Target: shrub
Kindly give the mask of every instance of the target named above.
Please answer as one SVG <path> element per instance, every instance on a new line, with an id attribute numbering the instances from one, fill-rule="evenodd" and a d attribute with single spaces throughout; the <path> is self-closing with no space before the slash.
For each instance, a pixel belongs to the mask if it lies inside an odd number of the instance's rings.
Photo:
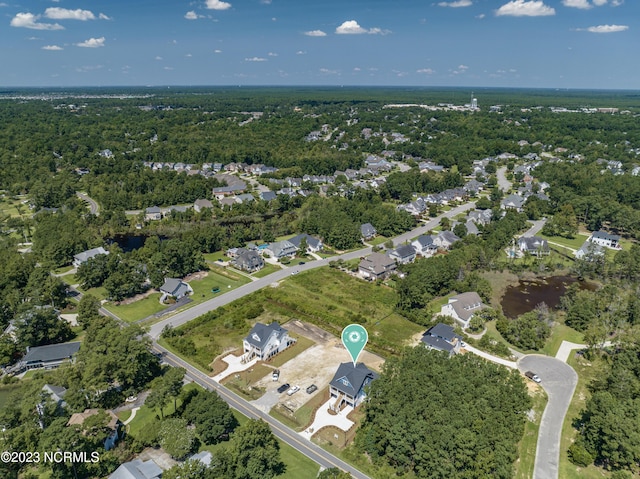
<path id="1" fill-rule="evenodd" d="M 581 467 L 586 467 L 593 463 L 593 458 L 589 452 L 581 445 L 578 443 L 574 443 L 569 447 L 568 452 L 569 460 L 574 464 Z"/>

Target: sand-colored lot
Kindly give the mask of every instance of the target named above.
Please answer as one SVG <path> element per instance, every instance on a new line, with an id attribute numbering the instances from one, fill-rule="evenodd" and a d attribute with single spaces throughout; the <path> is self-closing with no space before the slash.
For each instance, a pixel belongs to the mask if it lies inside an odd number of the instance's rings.
<path id="1" fill-rule="evenodd" d="M 305 390 L 309 385 L 314 384 L 318 387 L 317 394 L 328 386 L 341 362 L 351 362 L 351 358 L 343 346 L 340 339 L 313 325 L 294 320 L 282 325 L 289 331 L 306 337 L 317 343 L 280 367 L 280 379 L 276 382 L 272 381 L 271 375 L 265 377 L 256 383 L 257 386 L 266 387 L 268 392 L 274 391 L 282 384 L 298 385 L 301 390 L 291 396 L 284 394 L 268 394 L 273 400 L 273 405 L 278 402 L 284 402 L 289 409 L 295 410 L 308 401 L 313 395 L 307 394 Z M 358 360 L 374 370 L 379 371 L 385 359 L 364 350 Z"/>

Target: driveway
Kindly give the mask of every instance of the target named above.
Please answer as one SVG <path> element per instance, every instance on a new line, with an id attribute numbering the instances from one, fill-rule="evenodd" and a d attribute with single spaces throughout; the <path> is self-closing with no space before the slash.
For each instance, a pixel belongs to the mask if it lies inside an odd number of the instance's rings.
<path id="1" fill-rule="evenodd" d="M 541 378 L 541 384 L 548 396 L 548 403 L 542 416 L 539 431 L 533 479 L 558 479 L 559 469 L 560 441 L 563 423 L 576 387 L 578 378 L 576 372 L 565 363 L 557 359 L 539 355 L 529 355 L 522 358 L 518 363 L 519 370 L 523 372 L 531 370 Z"/>

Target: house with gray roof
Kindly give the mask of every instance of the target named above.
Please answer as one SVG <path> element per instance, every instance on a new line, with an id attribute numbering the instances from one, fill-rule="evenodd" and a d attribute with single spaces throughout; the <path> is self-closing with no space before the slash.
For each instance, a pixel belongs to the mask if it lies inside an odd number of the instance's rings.
<path id="1" fill-rule="evenodd" d="M 149 207 L 145 209 L 145 219 L 148 221 L 154 221 L 161 220 L 162 218 L 162 212 L 161 208 L 157 206 L 152 206 L 154 207 Z"/>
<path id="2" fill-rule="evenodd" d="M 460 240 L 460 238 L 452 232 L 447 230 L 445 230 L 438 233 L 433 239 L 433 243 L 439 248 L 447 250 L 456 242 Z"/>
<path id="3" fill-rule="evenodd" d="M 467 235 L 472 235 L 477 236 L 480 232 L 475 222 L 469 220 L 469 221 L 465 222 L 464 225 L 467 231 Z"/>
<path id="4" fill-rule="evenodd" d="M 67 389 L 63 387 L 49 384 L 45 384 L 42 388 L 42 391 L 47 394 L 58 407 L 66 408 L 67 404 L 64 400 L 64 397 L 67 391 Z"/>
<path id="5" fill-rule="evenodd" d="M 288 331 L 280 326 L 276 321 L 268 325 L 260 323 L 256 323 L 243 341 L 243 361 L 249 361 L 255 357 L 261 360 L 266 360 L 283 351 L 295 343 L 297 341 L 288 335 Z"/>
<path id="6" fill-rule="evenodd" d="M 164 302 L 167 298 L 172 297 L 179 300 L 188 295 L 193 293 L 193 290 L 189 284 L 177 278 L 165 278 L 163 285 L 159 289 L 162 294 L 161 301 Z"/>
<path id="7" fill-rule="evenodd" d="M 394 260 L 401 264 L 405 264 L 412 263 L 415 259 L 416 255 L 416 251 L 412 245 L 400 245 L 395 249 L 388 253 L 389 257 Z"/>
<path id="8" fill-rule="evenodd" d="M 384 254 L 376 252 L 374 252 L 362 259 L 359 264 L 359 274 L 365 279 L 374 280 L 381 279 L 385 279 L 396 271 L 397 265 L 395 260 Z"/>
<path id="9" fill-rule="evenodd" d="M 108 255 L 109 251 L 106 250 L 102 247 L 97 247 L 74 255 L 73 266 L 77 268 L 78 267 L 87 261 L 99 255 Z"/>
<path id="10" fill-rule="evenodd" d="M 207 199 L 197 199 L 194 203 L 194 209 L 196 212 L 200 212 L 206 208 L 211 209 L 213 208 L 213 205 L 211 201 Z"/>
<path id="11" fill-rule="evenodd" d="M 231 264 L 235 267 L 239 269 L 250 273 L 258 271 L 264 267 L 264 261 L 261 255 L 257 251 L 240 248 L 236 251 L 234 258 L 231 260 Z"/>
<path id="12" fill-rule="evenodd" d="M 462 342 L 462 338 L 454 332 L 454 327 L 442 323 L 438 323 L 425 332 L 421 340 L 426 348 L 440 351 L 444 351 L 451 355 L 459 353 Z"/>
<path id="13" fill-rule="evenodd" d="M 274 242 L 270 244 L 264 250 L 265 254 L 269 256 L 274 258 L 279 259 L 286 257 L 294 257 L 298 249 L 294 244 L 287 240 L 282 241 Z"/>
<path id="14" fill-rule="evenodd" d="M 261 200 L 266 201 L 271 201 L 275 200 L 277 196 L 275 192 L 271 191 L 264 191 L 259 194 Z"/>
<path id="15" fill-rule="evenodd" d="M 437 252 L 438 247 L 434 244 L 433 237 L 429 235 L 422 235 L 417 238 L 411 244 L 418 255 L 419 254 L 424 257 L 428 257 L 431 256 Z"/>
<path id="16" fill-rule="evenodd" d="M 467 292 L 451 297 L 448 302 L 448 303 L 442 306 L 440 314 L 447 316 L 453 317 L 463 328 L 467 328 L 472 317 L 485 307 L 479 295 L 475 292 Z"/>
<path id="17" fill-rule="evenodd" d="M 18 364 L 18 370 L 43 369 L 53 369 L 58 367 L 65 362 L 72 362 L 74 357 L 80 348 L 81 342 L 72 342 L 68 343 L 55 344 L 28 348 L 25 355 Z"/>
<path id="18" fill-rule="evenodd" d="M 612 249 L 621 249 L 619 242 L 621 238 L 619 235 L 611 234 L 601 230 L 593 232 L 587 241 L 590 241 L 601 246 Z"/>
<path id="19" fill-rule="evenodd" d="M 377 231 L 373 225 L 369 223 L 366 223 L 361 225 L 360 229 L 361 233 L 361 237 L 365 240 L 369 240 L 373 238 L 377 235 Z"/>
<path id="20" fill-rule="evenodd" d="M 307 245 L 306 252 L 311 252 L 315 253 L 321 251 L 323 248 L 323 241 L 310 235 L 303 233 L 287 240 L 291 243 L 298 249 L 300 249 L 300 246 L 303 239 L 305 240 Z"/>
<path id="21" fill-rule="evenodd" d="M 528 253 L 536 257 L 547 256 L 550 254 L 550 249 L 547 240 L 537 236 L 528 237 L 524 237 L 524 236 L 518 239 L 518 248 L 523 252 Z"/>
<path id="22" fill-rule="evenodd" d="M 365 400 L 366 396 L 365 388 L 373 381 L 378 378 L 378 374 L 372 371 L 362 363 L 358 363 L 354 366 L 353 362 L 346 362 L 340 364 L 330 384 L 331 409 L 335 411 L 340 411 L 343 406 L 357 407 Z"/>
<path id="23" fill-rule="evenodd" d="M 587 261 L 592 261 L 599 257 L 603 257 L 605 253 L 604 247 L 597 243 L 588 240 L 583 243 L 581 247 L 572 254 L 578 259 L 583 259 Z"/>
<path id="24" fill-rule="evenodd" d="M 515 209 L 517 212 L 522 212 L 523 207 L 526 200 L 525 198 L 516 194 L 512 194 L 505 197 L 500 203 L 502 211 L 503 210 Z"/>
<path id="25" fill-rule="evenodd" d="M 469 212 L 467 216 L 468 220 L 478 224 L 485 225 L 489 224 L 492 219 L 493 213 L 491 209 L 487 209 L 485 210 L 476 210 Z"/>
<path id="26" fill-rule="evenodd" d="M 163 471 L 152 459 L 145 461 L 138 459 L 133 459 L 135 460 L 120 465 L 107 479 L 161 479 Z"/>

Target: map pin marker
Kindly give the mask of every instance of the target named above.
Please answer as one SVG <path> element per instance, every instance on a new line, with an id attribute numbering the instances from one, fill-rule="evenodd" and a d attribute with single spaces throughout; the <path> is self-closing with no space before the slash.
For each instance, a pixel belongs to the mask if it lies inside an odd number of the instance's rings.
<path id="1" fill-rule="evenodd" d="M 342 342 L 349 353 L 352 359 L 355 368 L 358 357 L 365 347 L 368 340 L 368 334 L 365 328 L 358 324 L 351 324 L 344 328 L 341 335 Z"/>

